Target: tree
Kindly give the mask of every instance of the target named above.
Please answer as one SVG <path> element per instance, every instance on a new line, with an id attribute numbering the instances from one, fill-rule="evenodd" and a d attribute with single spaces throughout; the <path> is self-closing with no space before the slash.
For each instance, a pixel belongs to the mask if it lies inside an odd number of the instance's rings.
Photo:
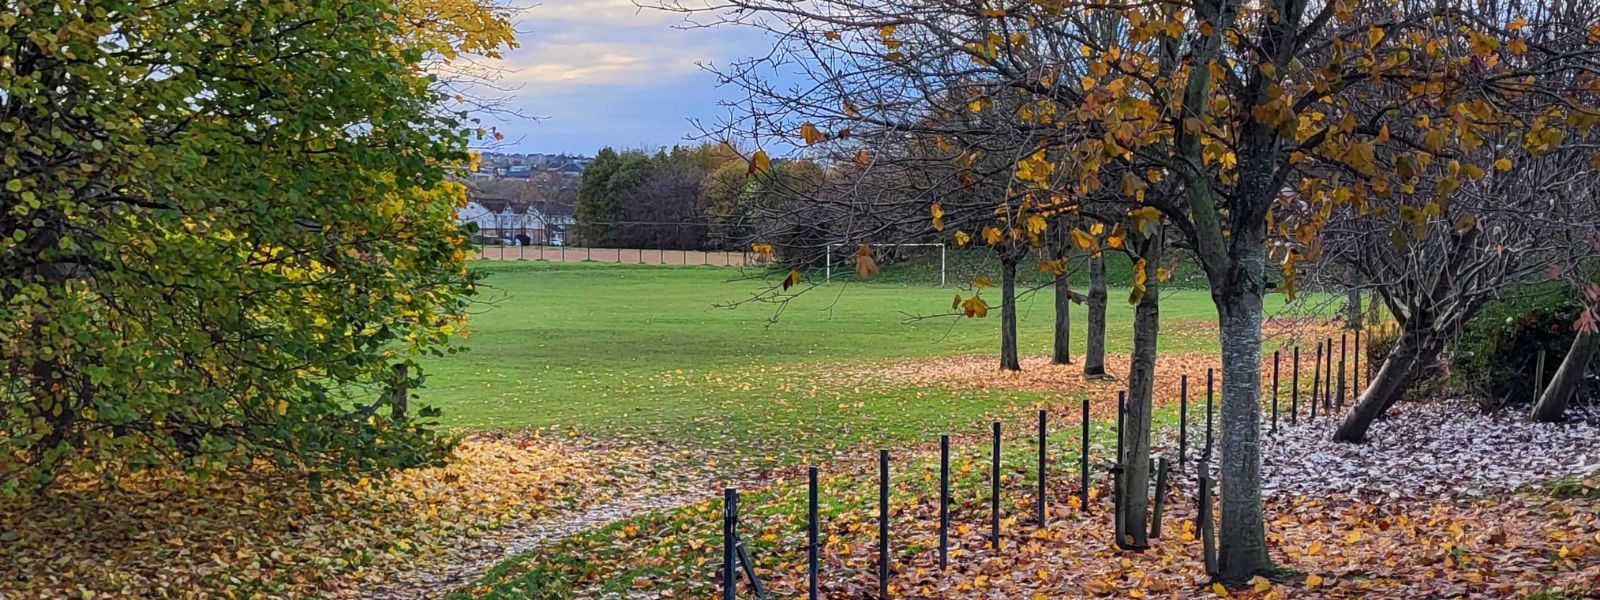
<path id="1" fill-rule="evenodd" d="M 1222 353 L 1220 580 L 1236 583 L 1276 571 L 1267 553 L 1260 484 L 1260 346 L 1264 297 L 1273 286 L 1266 275 L 1269 247 L 1282 255 L 1283 291 L 1292 299 L 1297 255 L 1286 252 L 1272 214 L 1281 205 L 1309 198 L 1292 191 L 1338 180 L 1343 191 L 1311 199 L 1323 205 L 1338 205 L 1406 186 L 1377 163 L 1377 146 L 1403 143 L 1391 134 L 1419 107 L 1446 111 L 1453 117 L 1428 122 L 1422 139 L 1408 139 L 1410 160 L 1447 165 L 1458 148 L 1475 148 L 1492 129 L 1526 130 L 1534 148 L 1550 145 L 1549 129 L 1502 110 L 1496 99 L 1535 96 L 1557 99 L 1587 129 L 1593 104 L 1584 87 L 1593 80 L 1588 36 L 1594 11 L 1578 3 L 1549 6 L 1396 0 L 1390 3 L 1212 0 L 1160 4 L 1063 2 L 992 5 L 936 0 L 911 7 L 854 0 L 821 0 L 803 5 L 765 0 L 733 0 L 713 7 L 731 20 L 774 31 L 784 40 L 768 60 L 821 61 L 817 82 L 792 94 L 769 85 L 746 85 L 763 109 L 755 113 L 762 123 L 803 118 L 825 133 L 914 126 L 935 98 L 964 93 L 975 114 L 999 103 L 997 97 L 1020 92 L 1047 165 L 1060 176 L 1048 186 L 1052 197 L 1086 197 L 1101 187 L 1106 171 L 1125 170 L 1128 184 L 1174 179 L 1177 194 L 1121 195 L 1128 211 L 1150 207 L 1162 214 L 1206 276 L 1217 312 Z M 1023 166 L 1036 154 L 1016 156 L 1018 180 L 1047 166 Z M 1112 44 L 1088 34 L 1108 28 L 1118 32 Z M 996 201 L 995 213 L 1013 220 L 1023 216 Z M 1561 44 L 1532 43 L 1521 28 Z M 1087 64 L 1082 77 L 1060 65 Z"/>
<path id="2" fill-rule="evenodd" d="M 612 192 L 611 180 L 622 166 L 622 157 L 609 146 L 599 151 L 592 162 L 584 170 L 580 180 L 574 214 L 579 236 L 585 246 L 609 246 L 615 233 L 613 224 L 621 220 L 621 210 L 620 201 Z"/>
<path id="3" fill-rule="evenodd" d="M 312 0 L 290 11 L 257 2 L 229 5 L 179 0 L 158 2 L 25 3 L 0 13 L 0 200 L 7 237 L 0 244 L 0 333 L 6 340 L 0 366 L 11 375 L 0 394 L 0 493 L 28 492 L 69 471 L 111 477 L 125 469 L 179 466 L 202 471 L 260 462 L 335 474 L 400 467 L 442 459 L 447 438 L 400 406 L 385 418 L 375 413 L 389 401 L 382 390 L 398 383 L 391 365 L 411 354 L 444 352 L 473 290 L 473 279 L 464 268 L 468 240 L 453 218 L 465 191 L 450 175 L 467 164 L 465 123 L 447 110 L 418 66 L 440 47 L 413 43 L 395 4 L 368 0 Z"/>

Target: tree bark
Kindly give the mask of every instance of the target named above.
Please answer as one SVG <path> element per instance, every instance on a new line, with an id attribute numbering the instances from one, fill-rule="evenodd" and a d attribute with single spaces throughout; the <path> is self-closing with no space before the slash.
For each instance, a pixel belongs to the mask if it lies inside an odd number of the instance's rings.
<path id="1" fill-rule="evenodd" d="M 1002 257 L 1002 290 L 1001 327 L 1000 370 L 1021 371 L 1018 355 L 1017 338 L 1015 282 L 1018 259 Z"/>
<path id="2" fill-rule="evenodd" d="M 1370 425 L 1390 409 L 1413 384 L 1426 363 L 1435 359 L 1442 345 L 1436 341 L 1430 330 L 1405 328 L 1395 346 L 1388 355 L 1334 435 L 1334 440 L 1339 442 L 1360 443 L 1365 441 Z"/>
<path id="3" fill-rule="evenodd" d="M 1159 232 L 1152 236 L 1137 241 L 1139 258 L 1143 259 L 1146 276 L 1145 291 L 1135 306 L 1133 343 L 1128 380 L 1128 398 L 1124 437 L 1124 454 L 1121 460 L 1125 469 L 1122 517 L 1127 540 L 1118 540 L 1119 544 L 1132 549 L 1148 548 L 1147 528 L 1153 403 L 1152 399 L 1159 325 L 1159 294 L 1156 270 L 1161 259 L 1163 240 Z"/>
<path id="4" fill-rule="evenodd" d="M 1558 422 L 1564 419 L 1565 410 L 1570 399 L 1581 382 L 1589 364 L 1600 345 L 1600 337 L 1589 331 L 1579 331 L 1559 368 L 1530 413 L 1530 418 L 1539 422 Z"/>
<path id="5" fill-rule="evenodd" d="M 1090 286 L 1087 303 L 1088 310 L 1083 374 L 1088 377 L 1100 377 L 1105 375 L 1104 363 L 1105 353 L 1106 319 L 1107 297 L 1105 268 L 1103 255 L 1091 255 L 1089 259 Z"/>
<path id="6" fill-rule="evenodd" d="M 1363 317 L 1361 295 L 1357 283 L 1357 272 L 1352 267 L 1349 271 L 1346 286 L 1346 329 L 1358 331 L 1363 327 Z"/>
<path id="7" fill-rule="evenodd" d="M 1067 276 L 1063 274 L 1055 276 L 1054 283 L 1055 294 L 1054 303 L 1055 312 L 1052 363 L 1063 365 L 1072 363 L 1070 348 L 1070 328 L 1071 324 L 1070 307 L 1072 294 Z"/>
<path id="8" fill-rule="evenodd" d="M 1219 578 L 1225 581 L 1242 582 L 1273 567 L 1267 551 L 1261 491 L 1260 434 L 1260 355 L 1264 281 L 1265 249 L 1261 242 L 1235 241 L 1233 273 L 1214 296 L 1219 313 L 1223 359 L 1222 377 L 1220 478 L 1222 491 L 1221 524 L 1219 535 Z"/>

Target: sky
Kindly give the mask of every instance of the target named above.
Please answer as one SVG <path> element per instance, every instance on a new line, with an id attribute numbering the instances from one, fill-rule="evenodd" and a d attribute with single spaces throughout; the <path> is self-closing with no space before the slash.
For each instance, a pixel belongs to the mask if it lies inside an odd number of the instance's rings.
<path id="1" fill-rule="evenodd" d="M 691 119 L 698 119 L 711 128 L 728 109 L 716 103 L 733 90 L 717 88 L 715 76 L 703 70 L 697 63 L 723 64 L 770 48 L 770 43 L 758 33 L 744 28 L 680 29 L 681 15 L 636 7 L 632 0 L 545 0 L 518 13 L 516 22 L 520 47 L 507 53 L 498 66 L 503 70 L 498 86 L 503 89 L 483 94 L 501 96 L 508 107 L 537 119 L 504 118 L 480 114 L 483 125 L 495 127 L 507 137 L 497 150 L 509 152 L 561 152 L 592 154 L 602 146 L 652 149 L 682 143 L 699 132 Z"/>

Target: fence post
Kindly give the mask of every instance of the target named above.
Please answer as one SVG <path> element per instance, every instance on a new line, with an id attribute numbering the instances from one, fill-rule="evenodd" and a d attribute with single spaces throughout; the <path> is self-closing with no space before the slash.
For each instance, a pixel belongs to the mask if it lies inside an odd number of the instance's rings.
<path id="1" fill-rule="evenodd" d="M 949 495 L 949 434 L 941 435 L 940 444 L 940 495 L 939 518 L 939 557 L 941 570 L 945 570 L 948 565 L 948 511 L 950 502 Z"/>
<path id="2" fill-rule="evenodd" d="M 1038 413 L 1038 465 L 1037 498 L 1036 514 L 1038 525 L 1043 528 L 1046 523 L 1046 487 L 1047 465 L 1047 410 L 1041 409 Z"/>
<path id="3" fill-rule="evenodd" d="M 736 563 L 736 554 L 735 543 L 737 516 L 737 491 L 732 487 L 724 489 L 723 542 L 723 570 L 724 578 L 723 600 L 735 600 L 738 571 Z"/>
<path id="4" fill-rule="evenodd" d="M 398 421 L 405 420 L 408 410 L 408 367 L 406 363 L 397 363 L 392 366 L 396 381 L 390 392 L 391 419 Z"/>
<path id="5" fill-rule="evenodd" d="M 1122 462 L 1118 461 L 1111 468 L 1113 496 L 1114 537 L 1117 547 L 1125 549 L 1126 526 L 1124 519 L 1125 513 L 1122 498 L 1125 488 L 1123 481 L 1125 470 Z"/>
<path id="6" fill-rule="evenodd" d="M 1214 389 L 1215 380 L 1214 378 L 1215 372 L 1214 368 L 1208 368 L 1207 373 L 1206 423 L 1205 428 L 1205 444 L 1201 464 L 1203 469 L 1209 469 L 1209 462 L 1213 451 Z"/>
<path id="7" fill-rule="evenodd" d="M 1218 571 L 1217 567 L 1216 544 L 1213 534 L 1214 530 L 1212 508 L 1213 500 L 1211 495 L 1209 475 L 1204 474 L 1199 477 L 1198 483 L 1200 487 L 1199 498 L 1199 513 L 1197 517 L 1200 523 L 1199 530 L 1202 537 L 1203 562 L 1208 575 L 1215 576 Z"/>
<path id="8" fill-rule="evenodd" d="M 1317 416 L 1321 383 L 1323 345 L 1318 341 L 1316 359 L 1313 366 L 1313 386 L 1310 397 L 1310 411 L 1309 420 L 1314 421 Z"/>
<path id="9" fill-rule="evenodd" d="M 808 561 L 808 600 L 818 600 L 819 524 L 819 512 L 818 507 L 819 491 L 818 468 L 812 465 L 808 470 L 808 529 L 807 533 L 808 545 L 807 557 Z"/>
<path id="10" fill-rule="evenodd" d="M 1153 539 L 1159 538 L 1161 533 L 1161 525 L 1164 513 L 1164 506 L 1167 493 L 1168 472 L 1170 467 L 1170 462 L 1166 456 L 1161 456 L 1158 460 L 1156 474 L 1155 496 L 1152 510 L 1149 537 Z"/>
<path id="11" fill-rule="evenodd" d="M 1359 399 L 1359 394 L 1363 361 L 1361 359 L 1361 349 L 1360 345 L 1361 333 L 1359 326 L 1353 333 L 1352 357 L 1351 372 L 1352 370 L 1351 395 L 1352 403 Z"/>
<path id="12" fill-rule="evenodd" d="M 878 552 L 879 598 L 888 599 L 889 557 L 889 507 L 888 503 L 889 493 L 889 451 L 881 448 L 879 455 L 879 473 L 880 477 L 879 494 L 879 537 Z"/>
<path id="13" fill-rule="evenodd" d="M 1000 534 L 999 530 L 1000 518 L 1000 496 L 1001 460 L 1000 456 L 1001 448 L 1001 423 L 997 421 L 992 424 L 991 504 L 991 535 L 992 547 L 995 551 L 1000 549 Z"/>
<path id="14" fill-rule="evenodd" d="M 1327 349 L 1323 390 L 1323 409 L 1325 414 L 1332 410 L 1332 389 L 1334 384 L 1333 371 L 1332 373 L 1334 356 L 1333 341 L 1330 337 L 1325 340 L 1325 344 Z"/>
<path id="15" fill-rule="evenodd" d="M 1279 405 L 1279 379 L 1281 356 L 1281 350 L 1274 350 L 1273 357 L 1272 392 L 1271 417 L 1271 431 L 1276 434 L 1278 427 Z"/>
<path id="16" fill-rule="evenodd" d="M 1086 397 L 1082 399 L 1081 410 L 1080 457 L 1080 510 L 1087 515 L 1089 508 L 1090 463 L 1089 456 L 1090 416 L 1090 400 Z"/>
<path id="17" fill-rule="evenodd" d="M 1300 347 L 1296 345 L 1293 349 L 1293 369 L 1291 391 L 1291 414 L 1290 418 L 1291 426 L 1297 425 L 1298 417 L 1298 400 L 1299 388 L 1300 362 Z"/>
<path id="18" fill-rule="evenodd" d="M 1337 384 L 1338 394 L 1336 407 L 1342 411 L 1345 404 L 1346 378 L 1346 353 L 1347 339 L 1348 335 L 1342 333 L 1340 342 L 1339 365 L 1339 372 L 1337 378 Z"/>
<path id="19" fill-rule="evenodd" d="M 1180 376 L 1180 394 L 1179 453 L 1179 461 L 1180 469 L 1184 468 L 1186 464 L 1187 440 L 1188 384 L 1187 373 Z"/>

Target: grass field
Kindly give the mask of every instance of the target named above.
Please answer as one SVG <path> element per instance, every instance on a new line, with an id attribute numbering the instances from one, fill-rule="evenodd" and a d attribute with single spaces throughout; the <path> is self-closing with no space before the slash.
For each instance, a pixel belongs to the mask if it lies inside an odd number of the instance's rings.
<path id="1" fill-rule="evenodd" d="M 945 315 L 957 289 L 905 283 L 906 278 L 886 277 L 884 282 L 835 283 L 808 289 L 780 311 L 776 304 L 744 301 L 770 284 L 728 268 L 489 262 L 473 265 L 486 274 L 483 303 L 471 318 L 468 353 L 423 361 L 428 386 L 420 391 L 423 402 L 444 409 L 443 424 L 459 429 L 568 428 L 601 437 L 663 439 L 722 449 L 769 448 L 774 444 L 822 445 L 812 435 L 829 431 L 827 445 L 912 439 L 1042 400 L 1041 392 L 951 391 L 884 384 L 842 386 L 815 383 L 841 367 L 905 364 L 922 357 L 996 353 L 998 309 L 985 319 L 936 318 L 912 321 L 911 315 Z M 1022 354 L 1045 354 L 1049 349 L 1053 299 L 1046 289 L 1020 300 L 1019 326 Z M 1215 320 L 1209 297 L 1198 289 L 1165 292 L 1162 316 L 1166 333 L 1206 326 Z M 1122 289 L 1112 289 L 1108 320 L 1109 352 L 1126 352 L 1132 317 Z M 1163 352 L 1215 350 L 1213 335 L 1162 335 Z M 1083 307 L 1075 306 L 1075 354 L 1082 354 Z M 997 303 L 998 290 L 989 289 L 983 295 Z"/>

